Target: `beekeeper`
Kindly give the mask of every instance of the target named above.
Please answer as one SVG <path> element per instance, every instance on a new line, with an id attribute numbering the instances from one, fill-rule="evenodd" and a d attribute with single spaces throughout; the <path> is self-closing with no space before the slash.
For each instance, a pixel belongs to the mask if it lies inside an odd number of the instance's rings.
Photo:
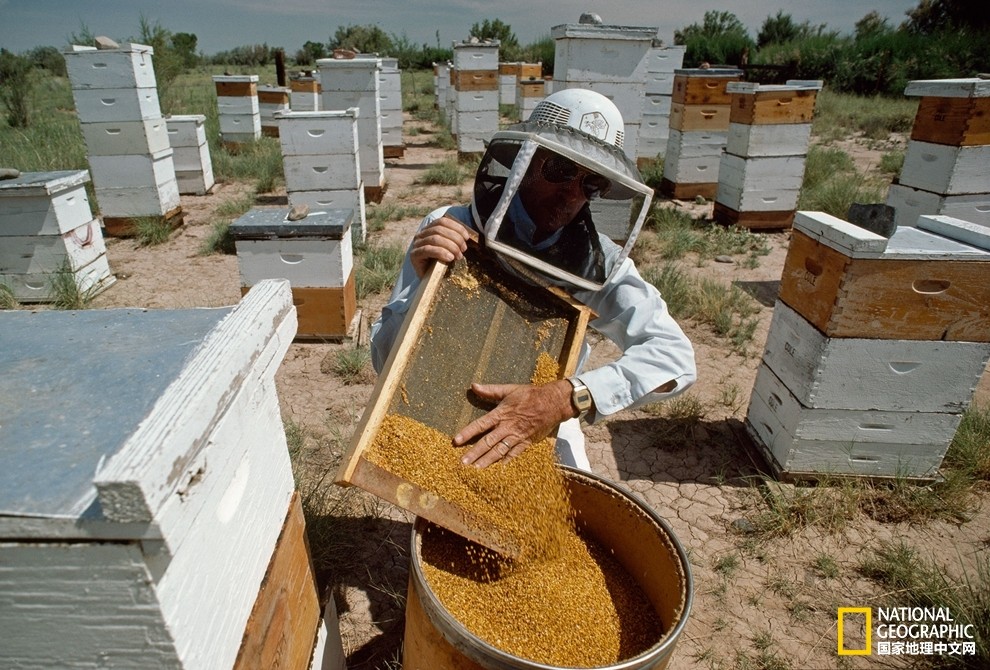
<path id="1" fill-rule="evenodd" d="M 452 438 L 456 447 L 476 442 L 463 454 L 462 462 L 482 467 L 522 452 L 527 446 L 557 431 L 556 449 L 561 463 L 590 471 L 579 419 L 592 423 L 619 410 L 667 399 L 686 390 L 697 378 L 693 348 L 656 288 L 641 277 L 628 254 L 643 224 L 653 193 L 622 149 L 624 126 L 619 109 L 605 97 L 590 90 L 568 89 L 550 95 L 536 106 L 527 121 L 494 133 L 479 166 L 470 205 L 441 207 L 426 216 L 415 234 L 390 299 L 372 328 L 372 364 L 381 371 L 421 279 L 433 261 L 454 262 L 465 253 L 471 228 L 512 272 L 559 286 L 596 313 L 589 325 L 615 343 L 623 353 L 615 360 L 594 369 L 585 368 L 591 348 L 585 341 L 575 376 L 545 385 L 511 384 L 472 384 L 473 393 L 497 406 L 462 429 Z"/>

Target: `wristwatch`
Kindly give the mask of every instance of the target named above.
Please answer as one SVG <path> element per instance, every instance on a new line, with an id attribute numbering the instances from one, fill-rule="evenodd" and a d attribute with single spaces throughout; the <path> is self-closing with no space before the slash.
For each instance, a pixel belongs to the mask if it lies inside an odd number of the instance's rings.
<path id="1" fill-rule="evenodd" d="M 578 411 L 578 416 L 575 418 L 581 418 L 591 410 L 593 405 L 593 400 L 589 390 L 585 384 L 578 378 L 567 378 L 572 386 L 571 400 L 573 405 Z"/>

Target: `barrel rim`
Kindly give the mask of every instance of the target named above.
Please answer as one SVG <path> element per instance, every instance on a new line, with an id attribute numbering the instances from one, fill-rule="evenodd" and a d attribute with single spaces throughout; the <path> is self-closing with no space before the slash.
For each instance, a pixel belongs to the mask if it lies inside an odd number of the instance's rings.
<path id="1" fill-rule="evenodd" d="M 470 631 L 447 610 L 430 588 L 421 567 L 420 552 L 422 527 L 429 521 L 419 516 L 411 528 L 410 565 L 411 583 L 430 622 L 439 631 L 446 641 L 473 661 L 493 670 L 561 670 L 559 666 L 553 666 L 516 656 L 491 645 Z M 558 464 L 565 474 L 578 480 L 586 479 L 600 486 L 614 489 L 632 501 L 653 521 L 663 529 L 675 550 L 683 570 L 685 583 L 683 609 L 676 623 L 658 643 L 636 656 L 593 670 L 636 670 L 655 659 L 659 660 L 671 654 L 685 627 L 693 605 L 694 581 L 690 562 L 686 551 L 670 525 L 639 495 L 622 484 L 593 473 Z M 469 638 L 484 654 L 464 643 Z M 446 617 L 439 617 L 440 612 L 446 613 Z"/>

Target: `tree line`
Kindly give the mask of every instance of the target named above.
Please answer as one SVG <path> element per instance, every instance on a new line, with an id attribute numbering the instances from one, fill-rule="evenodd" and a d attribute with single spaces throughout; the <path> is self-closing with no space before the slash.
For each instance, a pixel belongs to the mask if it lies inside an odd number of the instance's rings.
<path id="1" fill-rule="evenodd" d="M 900 96 L 909 80 L 969 77 L 990 71 L 990 15 L 970 0 L 920 0 L 918 6 L 906 12 L 906 19 L 896 26 L 873 10 L 858 21 L 852 34 L 844 35 L 823 25 L 796 21 L 782 10 L 766 18 L 754 37 L 734 13 L 723 11 L 706 11 L 703 20 L 674 31 L 674 44 L 685 46 L 684 67 L 696 67 L 703 64 L 743 67 L 747 79 L 773 84 L 789 79 L 822 79 L 833 90 L 859 94 Z M 138 36 L 132 40 L 155 48 L 154 64 L 160 90 L 183 71 L 205 65 L 271 66 L 280 50 L 295 67 L 305 68 L 341 49 L 398 58 L 399 68 L 428 68 L 452 58 L 452 48 L 441 46 L 437 30 L 435 44 L 415 44 L 403 34 L 387 33 L 376 25 L 339 26 L 326 42 L 307 41 L 292 54 L 267 44 L 247 45 L 210 55 L 197 52 L 198 38 L 194 33 L 174 32 L 141 16 Z M 41 46 L 19 55 L 0 48 L 0 100 L 7 109 L 7 122 L 14 127 L 27 123 L 25 87 L 30 87 L 30 72 L 38 69 L 65 76 L 65 64 L 60 50 L 52 46 Z M 498 19 L 472 24 L 468 37 L 499 40 L 499 59 L 504 62 L 542 62 L 545 76 L 553 73 L 555 43 L 548 33 L 529 45 L 521 45 L 510 26 Z M 94 44 L 95 36 L 83 25 L 81 31 L 68 37 L 71 44 Z"/>

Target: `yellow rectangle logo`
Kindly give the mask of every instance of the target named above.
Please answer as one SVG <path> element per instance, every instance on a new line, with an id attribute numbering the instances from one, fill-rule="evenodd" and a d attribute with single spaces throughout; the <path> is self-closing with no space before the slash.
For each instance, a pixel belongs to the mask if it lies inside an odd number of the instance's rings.
<path id="1" fill-rule="evenodd" d="M 872 648 L 872 609 L 868 607 L 839 607 L 837 617 L 837 625 L 838 633 L 837 652 L 839 656 L 858 655 L 870 655 Z M 863 614 L 865 618 L 864 628 L 865 648 L 861 649 L 845 649 L 844 641 L 845 635 L 845 622 L 844 618 L 846 614 Z"/>

